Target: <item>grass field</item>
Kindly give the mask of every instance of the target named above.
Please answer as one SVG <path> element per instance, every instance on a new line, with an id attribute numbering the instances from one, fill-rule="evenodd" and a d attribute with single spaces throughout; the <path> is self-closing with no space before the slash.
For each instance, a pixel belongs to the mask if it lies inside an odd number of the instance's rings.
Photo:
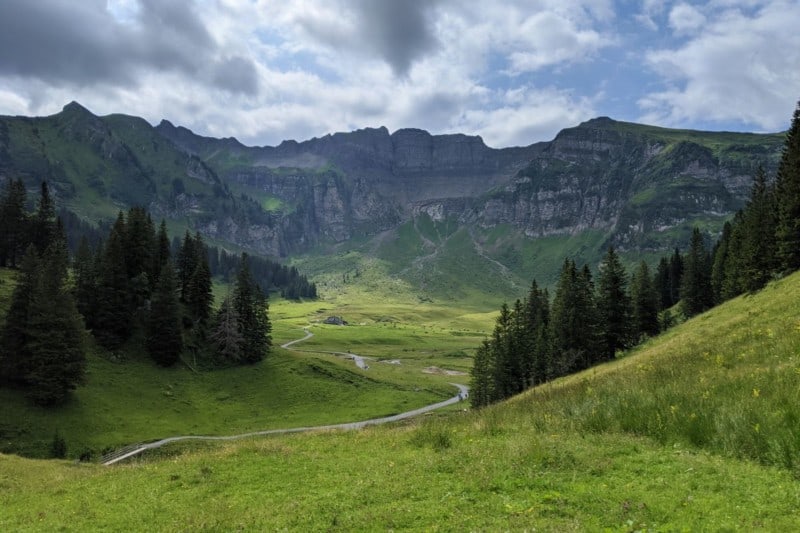
<path id="1" fill-rule="evenodd" d="M 253 439 L 234 443 L 173 446 L 131 463 L 111 468 L 66 461 L 42 461 L 0 455 L 0 528 L 4 530 L 104 529 L 159 530 L 371 530 L 394 529 L 435 530 L 791 531 L 800 519 L 800 274 L 772 284 L 758 295 L 739 298 L 685 323 L 618 360 L 532 390 L 505 403 L 472 413 L 456 409 L 396 425 L 353 432 L 332 432 Z M 449 337 L 474 341 L 481 328 L 447 329 L 469 313 L 426 306 L 397 308 L 393 322 L 378 321 L 389 308 L 316 302 L 297 305 L 279 301 L 273 303 L 276 342 L 295 337 L 300 327 L 310 327 L 316 336 L 308 341 L 306 349 L 336 349 L 343 336 L 378 358 L 398 350 L 409 367 L 429 360 L 459 364 L 458 344 Z M 329 355 L 284 354 L 294 364 L 327 364 L 353 376 L 354 371 Z M 341 314 L 357 323 L 346 327 L 322 326 L 316 321 L 329 314 Z M 391 377 L 403 389 L 410 374 Z M 491 315 L 481 316 L 473 324 L 491 324 Z M 396 372 L 402 365 L 377 372 Z"/>

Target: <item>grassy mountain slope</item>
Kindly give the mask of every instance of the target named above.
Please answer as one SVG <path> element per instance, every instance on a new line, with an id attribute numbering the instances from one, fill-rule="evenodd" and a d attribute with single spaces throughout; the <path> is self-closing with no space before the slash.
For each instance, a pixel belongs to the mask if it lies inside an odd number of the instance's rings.
<path id="1" fill-rule="evenodd" d="M 685 323 L 621 359 L 536 389 L 483 411 L 431 416 L 395 427 L 270 438 L 190 449 L 175 447 L 143 462 L 112 468 L 0 456 L 1 502 L 5 511 L 0 520 L 4 529 L 104 528 L 287 529 L 320 530 L 386 529 L 703 530 L 793 530 L 800 519 L 800 302 L 800 273 L 770 285 L 758 295 L 741 297 Z"/>

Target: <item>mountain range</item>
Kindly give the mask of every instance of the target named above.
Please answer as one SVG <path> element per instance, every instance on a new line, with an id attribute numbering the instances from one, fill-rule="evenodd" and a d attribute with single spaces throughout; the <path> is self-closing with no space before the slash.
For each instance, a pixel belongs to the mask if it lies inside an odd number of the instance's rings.
<path id="1" fill-rule="evenodd" d="M 154 127 L 142 118 L 118 114 L 98 117 L 74 101 L 49 117 L 0 117 L 0 179 L 21 177 L 32 191 L 47 179 L 58 201 L 88 221 L 110 220 L 119 209 L 143 205 L 157 218 L 167 218 L 172 229 L 200 230 L 210 241 L 275 257 L 294 257 L 313 274 L 323 274 L 319 256 L 348 256 L 338 267 L 343 270 L 363 268 L 365 262 L 380 261 L 386 273 L 406 281 L 423 295 L 452 294 L 452 279 L 469 276 L 472 283 L 509 296 L 535 276 L 550 282 L 564 254 L 592 263 L 605 245 L 614 244 L 631 260 L 652 257 L 685 243 L 694 224 L 713 235 L 746 200 L 758 166 L 773 175 L 780 155 L 785 135 L 677 130 L 597 118 L 561 131 L 552 141 L 511 148 L 489 148 L 480 137 L 459 134 L 435 135 L 416 129 L 369 128 L 303 141 L 283 141 L 279 146 L 247 147 L 233 138 L 211 139 L 165 121 Z"/>

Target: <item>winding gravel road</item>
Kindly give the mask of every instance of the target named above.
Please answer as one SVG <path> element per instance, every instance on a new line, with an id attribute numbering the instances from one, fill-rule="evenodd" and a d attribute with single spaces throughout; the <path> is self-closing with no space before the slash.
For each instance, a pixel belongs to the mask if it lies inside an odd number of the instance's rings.
<path id="1" fill-rule="evenodd" d="M 249 437 L 314 431 L 335 430 L 357 430 L 367 426 L 383 424 L 402 420 L 457 403 L 466 398 L 469 392 L 469 388 L 463 384 L 450 383 L 459 389 L 458 394 L 446 400 L 410 411 L 390 416 L 355 422 L 328 425 L 266 430 L 229 436 L 202 436 L 196 435 L 171 437 L 152 442 L 130 445 L 105 456 L 101 460 L 102 465 L 111 465 L 139 454 L 147 450 L 157 448 L 174 442 L 194 440 L 221 441 L 235 440 Z M 363 357 L 349 352 L 320 352 L 334 354 L 352 358 L 357 366 L 364 369 L 368 368 Z M 302 338 L 291 341 L 280 346 L 283 348 L 288 349 L 295 344 L 311 338 L 313 334 L 305 328 L 306 335 Z"/>

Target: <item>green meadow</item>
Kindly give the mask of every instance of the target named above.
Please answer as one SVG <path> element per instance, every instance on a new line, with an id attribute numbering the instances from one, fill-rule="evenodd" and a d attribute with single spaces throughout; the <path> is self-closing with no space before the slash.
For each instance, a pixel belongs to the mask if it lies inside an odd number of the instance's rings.
<path id="1" fill-rule="evenodd" d="M 790 531 L 800 522 L 800 273 L 773 283 L 758 294 L 741 297 L 688 321 L 611 362 L 531 390 L 506 402 L 478 411 L 464 411 L 465 404 L 397 424 L 356 431 L 326 431 L 216 443 L 174 444 L 113 468 L 70 460 L 40 460 L 0 454 L 0 527 L 4 530 L 108 529 L 113 530 L 429 530 Z M 315 334 L 291 352 L 278 349 L 261 366 L 196 375 L 186 370 L 156 371 L 145 361 L 109 362 L 93 355 L 90 380 L 63 413 L 40 418 L 33 425 L 68 420 L 93 436 L 84 444 L 66 423 L 60 429 L 70 443 L 91 446 L 114 432 L 119 443 L 188 432 L 218 432 L 360 419 L 425 404 L 453 394 L 448 382 L 465 382 L 468 376 L 424 373 L 426 367 L 467 371 L 473 349 L 492 324 L 492 314 L 473 309 L 367 295 L 362 299 L 334 299 L 297 304 L 279 300 L 272 303 L 275 345 L 303 336 L 303 327 Z M 365 372 L 339 357 L 321 352 L 350 350 L 372 358 Z M 111 383 L 114 368 L 148 392 L 117 390 L 126 379 Z M 328 315 L 344 316 L 351 326 L 321 324 Z M 101 397 L 107 407 L 91 411 L 92 423 L 80 421 Z M 31 408 L 19 401 L 11 409 L 32 417 Z M 280 396 L 272 409 L 260 409 L 259 401 Z M 48 440 L 55 429 L 49 425 L 40 435 Z M 5 406 L 14 394 L 2 391 Z M 110 382 L 101 388 L 98 376 Z"/>

